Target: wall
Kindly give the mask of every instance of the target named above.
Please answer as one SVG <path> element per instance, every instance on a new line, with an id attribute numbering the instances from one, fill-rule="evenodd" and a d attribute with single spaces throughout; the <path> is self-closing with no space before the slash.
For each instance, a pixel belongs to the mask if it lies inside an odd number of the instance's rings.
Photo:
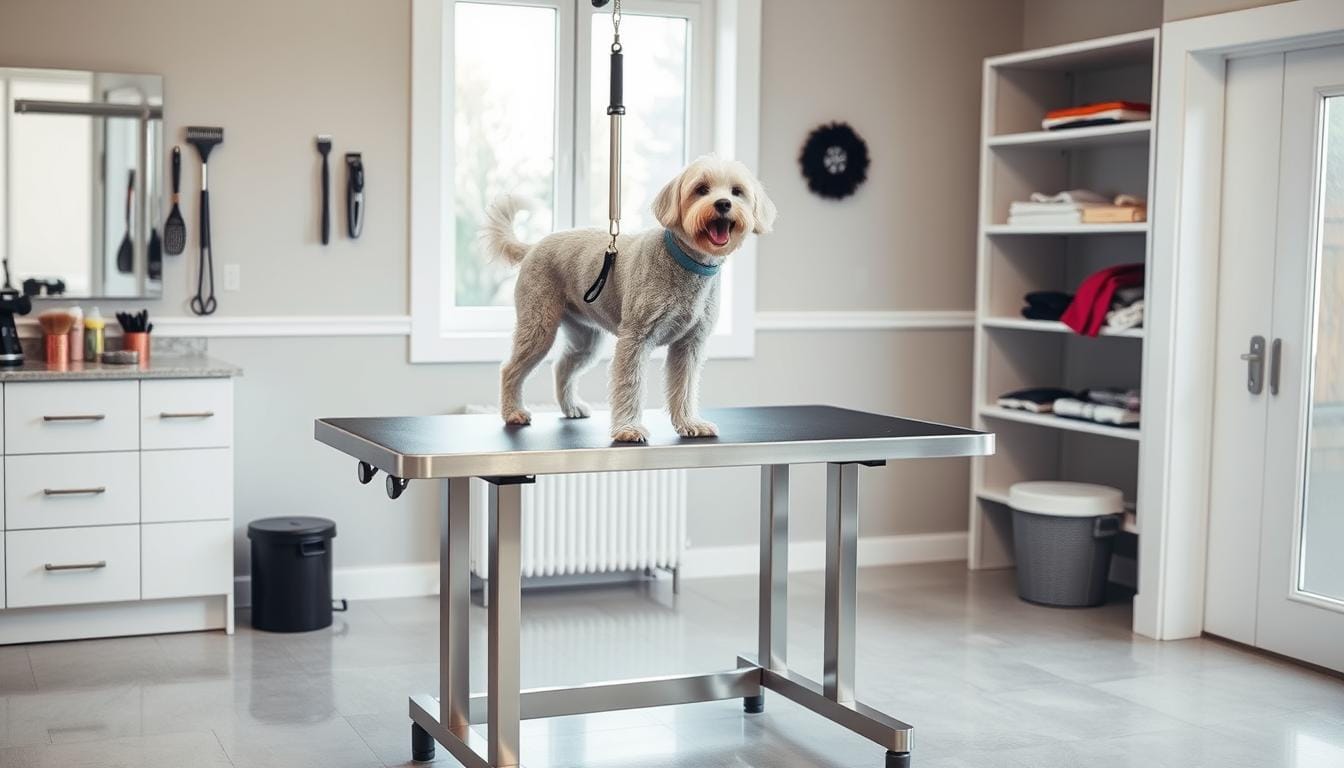
<path id="1" fill-rule="evenodd" d="M 1024 0 L 1023 48 L 1037 48 L 1139 30 L 1159 27 L 1163 20 L 1163 0 Z"/>
<path id="2" fill-rule="evenodd" d="M 1164 8 L 1164 21 L 1171 21 L 1209 15 L 1286 2 L 1288 0 L 1166 0 Z"/>
<path id="3" fill-rule="evenodd" d="M 226 142 L 211 157 L 212 220 L 217 272 L 230 262 L 242 266 L 242 291 L 220 294 L 220 316 L 404 315 L 407 311 L 407 210 L 409 82 L 409 4 L 404 0 L 349 0 L 335 14 L 324 0 L 185 1 L 5 0 L 0 31 L 0 65 L 50 66 L 164 74 L 167 136 L 179 137 L 184 124 L 224 125 Z M 761 175 L 781 209 L 779 229 L 760 246 L 760 308 L 777 310 L 964 309 L 971 307 L 981 58 L 1020 47 L 1021 7 L 998 0 L 846 0 L 825 5 L 803 0 L 765 2 Z M 319 416 L 435 413 L 494 399 L 495 365 L 408 365 L 404 338 L 213 339 L 210 352 L 246 369 L 237 386 L 237 519 L 304 512 L 338 521 L 337 567 L 435 560 L 436 488 L 414 483 L 399 503 L 353 481 L 354 462 L 312 441 L 311 420 Z M 971 339 L 968 331 L 762 332 L 755 359 L 710 362 L 704 389 L 708 405 L 821 401 L 952 422 L 969 422 Z M 968 477 L 965 461 L 909 462 L 863 473 L 862 516 L 865 536 L 965 530 Z M 810 128 L 827 119 L 849 119 L 868 140 L 873 158 L 870 183 L 851 201 L 834 204 L 809 195 L 796 169 L 796 152 Z M 369 216 L 362 240 L 315 243 L 315 133 L 333 133 L 335 151 L 362 150 L 368 173 Z M 690 537 L 697 547 L 754 543 L 757 479 L 751 470 L 699 472 L 691 485 Z M 795 491 L 798 539 L 821 537 L 821 469 L 801 471 Z M 189 251 L 165 264 L 165 297 L 150 308 L 161 315 L 182 315 L 195 280 Z M 549 371 L 542 370 L 527 387 L 528 400 L 549 401 Z M 598 370 L 582 382 L 586 397 L 602 399 L 606 372 Z M 185 189 L 197 185 L 197 163 L 186 147 Z M 194 243 L 195 205 L 189 194 L 183 206 Z M 238 568 L 246 572 L 246 540 L 239 535 Z"/>

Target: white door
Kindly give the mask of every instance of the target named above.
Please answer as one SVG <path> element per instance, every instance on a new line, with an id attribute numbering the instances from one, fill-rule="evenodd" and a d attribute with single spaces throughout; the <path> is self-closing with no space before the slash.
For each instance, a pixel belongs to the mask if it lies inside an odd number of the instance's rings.
<path id="1" fill-rule="evenodd" d="M 1206 630 L 1335 670 L 1344 670 L 1344 47 L 1329 47 L 1236 60 L 1229 63 L 1225 138 L 1222 242 L 1216 370 L 1214 453 L 1212 468 Z"/>

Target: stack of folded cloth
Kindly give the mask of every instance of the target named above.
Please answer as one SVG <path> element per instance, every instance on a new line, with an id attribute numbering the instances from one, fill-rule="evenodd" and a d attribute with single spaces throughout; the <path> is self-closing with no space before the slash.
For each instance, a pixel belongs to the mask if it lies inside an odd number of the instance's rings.
<path id="1" fill-rule="evenodd" d="M 1048 111 L 1042 122 L 1043 130 L 1057 130 L 1129 122 L 1147 121 L 1151 119 L 1151 105 L 1146 103 L 1122 101 L 1109 101 Z"/>
<path id="2" fill-rule="evenodd" d="M 1111 309 L 1106 315 L 1104 329 L 1114 332 L 1127 330 L 1143 326 L 1144 317 L 1144 289 L 1142 285 L 1116 289 L 1111 305 Z"/>
<path id="3" fill-rule="evenodd" d="M 1113 310 L 1113 305 L 1118 291 L 1137 287 L 1141 289 L 1144 283 L 1144 265 L 1140 263 L 1112 267 L 1095 272 L 1083 281 L 1074 298 L 1060 319 L 1075 332 L 1087 336 L 1097 336 L 1107 324 L 1108 317 Z M 1121 311 L 1130 310 L 1130 314 L 1117 318 L 1117 322 L 1127 322 L 1133 319 L 1131 305 L 1126 305 Z M 1142 322 L 1142 306 L 1137 309 L 1138 321 Z"/>
<path id="4" fill-rule="evenodd" d="M 1074 298 L 1072 294 L 1055 291 L 1035 291 L 1025 295 L 1024 299 L 1027 305 L 1021 309 L 1021 315 L 1025 318 L 1035 320 L 1058 321 Z"/>
<path id="5" fill-rule="evenodd" d="M 1141 199 L 1128 195 L 1120 195 L 1110 198 L 1086 189 L 1067 190 L 1051 195 L 1037 192 L 1031 194 L 1029 200 L 1010 202 L 1008 224 L 1016 226 L 1054 226 L 1093 223 L 1122 223 L 1141 222 L 1146 220 L 1146 204 Z"/>
<path id="6" fill-rule="evenodd" d="M 999 407 L 1039 414 L 1051 414 L 1115 426 L 1138 427 L 1140 416 L 1140 396 L 1137 390 L 1114 389 L 1108 388 L 1090 389 L 1080 392 L 1064 389 L 1043 387 L 1019 390 L 1002 395 L 996 400 Z"/>
<path id="7" fill-rule="evenodd" d="M 1130 427 L 1138 427 L 1140 419 L 1140 395 L 1138 390 L 1104 389 L 1089 389 L 1082 392 L 1077 396 L 1057 399 L 1053 405 L 1053 412 L 1059 416 L 1115 426 Z"/>

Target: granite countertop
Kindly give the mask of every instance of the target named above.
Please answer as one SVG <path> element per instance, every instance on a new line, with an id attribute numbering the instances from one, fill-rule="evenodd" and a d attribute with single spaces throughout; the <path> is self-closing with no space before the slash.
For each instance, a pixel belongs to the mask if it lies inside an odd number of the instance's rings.
<path id="1" fill-rule="evenodd" d="M 30 355 L 21 367 L 0 367 L 0 382 L 111 380 L 174 378 L 226 378 L 241 375 L 242 371 L 238 366 L 202 355 L 160 355 L 151 355 L 149 362 L 136 365 L 114 365 L 91 362 L 72 362 L 62 367 L 53 366 Z"/>

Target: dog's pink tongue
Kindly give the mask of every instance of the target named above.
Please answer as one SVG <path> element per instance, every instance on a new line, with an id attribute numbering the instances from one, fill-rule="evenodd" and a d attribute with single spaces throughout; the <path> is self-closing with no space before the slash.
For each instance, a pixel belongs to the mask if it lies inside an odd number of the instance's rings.
<path id="1" fill-rule="evenodd" d="M 715 246 L 722 247 L 728 243 L 730 234 L 728 225 L 724 222 L 720 222 L 716 221 L 711 223 L 708 229 L 707 233 L 711 241 Z"/>

